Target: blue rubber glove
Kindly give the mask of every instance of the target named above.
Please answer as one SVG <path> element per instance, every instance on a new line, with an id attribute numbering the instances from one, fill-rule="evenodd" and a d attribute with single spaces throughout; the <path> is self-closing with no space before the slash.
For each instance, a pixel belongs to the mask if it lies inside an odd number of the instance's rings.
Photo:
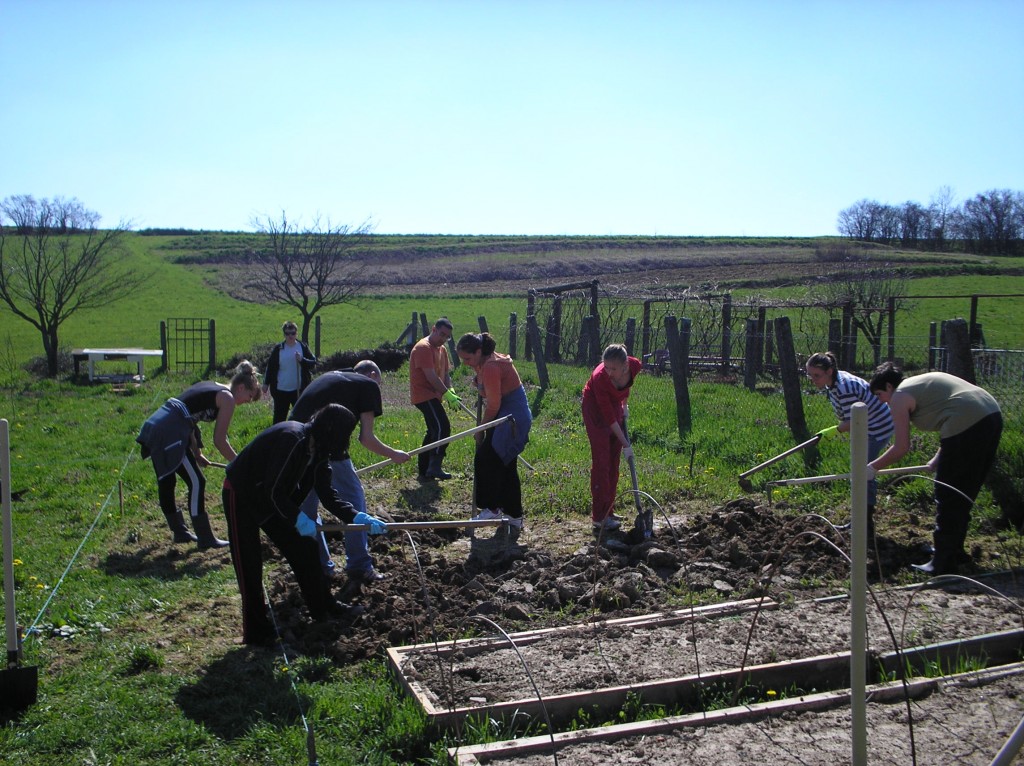
<path id="1" fill-rule="evenodd" d="M 818 431 L 816 435 L 822 439 L 837 438 L 841 437 L 841 434 L 838 430 L 838 424 Z"/>
<path id="2" fill-rule="evenodd" d="M 300 512 L 295 523 L 295 527 L 299 534 L 304 537 L 315 537 L 317 533 L 317 526 L 316 522 L 304 513 Z"/>
<path id="3" fill-rule="evenodd" d="M 387 524 L 375 517 L 363 512 L 358 512 L 353 519 L 354 524 L 366 525 L 370 527 L 369 534 L 374 535 L 379 535 L 387 532 Z"/>

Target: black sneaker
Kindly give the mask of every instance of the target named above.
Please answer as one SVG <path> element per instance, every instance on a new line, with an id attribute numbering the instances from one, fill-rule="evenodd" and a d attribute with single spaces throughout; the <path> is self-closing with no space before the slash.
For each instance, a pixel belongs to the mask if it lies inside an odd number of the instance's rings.
<path id="1" fill-rule="evenodd" d="M 351 605 L 341 601 L 332 599 L 328 601 L 326 609 L 326 619 L 340 619 L 353 622 L 365 613 L 365 607 L 358 605 Z"/>
<path id="2" fill-rule="evenodd" d="M 347 571 L 346 573 L 349 579 L 366 584 L 385 580 L 385 575 L 381 573 L 372 567 L 368 569 L 357 571 Z"/>

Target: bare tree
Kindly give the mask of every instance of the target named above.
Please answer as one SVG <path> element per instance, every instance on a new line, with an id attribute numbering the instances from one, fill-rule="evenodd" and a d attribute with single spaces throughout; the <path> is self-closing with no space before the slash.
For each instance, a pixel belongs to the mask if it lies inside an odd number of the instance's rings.
<path id="1" fill-rule="evenodd" d="M 965 201 L 963 207 L 963 235 L 967 245 L 983 253 L 1007 255 L 1016 254 L 1024 234 L 1024 194 L 1007 189 L 1001 189 L 979 194 L 973 198 Z"/>
<path id="2" fill-rule="evenodd" d="M 956 227 L 957 207 L 953 190 L 948 186 L 941 186 L 933 196 L 929 205 L 929 211 L 931 227 L 930 238 L 933 249 L 941 252 L 946 250 L 950 239 Z"/>
<path id="3" fill-rule="evenodd" d="M 365 269 L 365 263 L 354 258 L 354 248 L 365 242 L 371 227 L 365 222 L 357 227 L 321 222 L 319 217 L 307 228 L 289 220 L 283 211 L 279 220 L 268 217 L 253 219 L 254 227 L 266 237 L 266 247 L 255 253 L 255 276 L 250 285 L 261 291 L 268 299 L 295 307 L 302 316 L 301 339 L 308 344 L 310 326 L 317 313 L 324 307 L 349 302 L 363 286 L 359 278 Z"/>
<path id="4" fill-rule="evenodd" d="M 21 235 L 30 234 L 39 215 L 39 205 L 32 195 L 13 195 L 0 202 L 0 223 L 6 218 L 15 226 L 15 233 Z"/>
<path id="5" fill-rule="evenodd" d="M 887 318 L 891 307 L 896 311 L 910 307 L 906 299 L 907 281 L 905 275 L 895 270 L 890 264 L 877 262 L 856 253 L 851 253 L 838 268 L 823 277 L 820 283 L 813 288 L 817 299 L 825 302 L 831 307 L 849 305 L 852 310 L 852 323 L 870 345 L 873 353 L 873 364 L 877 366 L 881 361 L 881 351 Z"/>
<path id="6" fill-rule="evenodd" d="M 110 230 L 98 230 L 99 215 L 85 208 L 78 200 L 57 197 L 33 202 L 35 214 L 27 233 L 9 235 L 0 226 L 0 299 L 17 316 L 32 324 L 41 334 L 49 376 L 58 375 L 59 329 L 63 322 L 78 311 L 106 306 L 128 295 L 142 283 L 143 278 L 120 264 L 124 235 L 128 230 L 127 223 Z M 9 210 L 19 205 L 24 209 L 25 194 L 16 198 L 8 197 L 0 206 L 3 217 L 10 217 Z"/>

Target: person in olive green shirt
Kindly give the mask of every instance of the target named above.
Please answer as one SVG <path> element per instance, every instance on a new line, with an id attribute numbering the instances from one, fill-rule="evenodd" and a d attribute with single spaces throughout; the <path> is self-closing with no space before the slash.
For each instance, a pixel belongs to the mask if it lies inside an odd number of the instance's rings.
<path id="1" fill-rule="evenodd" d="M 995 399 L 983 389 L 948 373 L 931 372 L 904 379 L 901 370 L 888 361 L 877 369 L 870 382 L 871 391 L 891 408 L 895 438 L 891 447 L 867 465 L 871 474 L 900 460 L 910 449 L 910 424 L 923 431 L 939 432 L 941 445 L 927 465 L 936 475 L 934 494 L 936 508 L 933 557 L 931 561 L 913 567 L 930 575 L 952 574 L 957 572 L 959 562 L 968 558 L 964 548 L 972 506 L 994 461 L 1003 426 L 1001 410 Z"/>

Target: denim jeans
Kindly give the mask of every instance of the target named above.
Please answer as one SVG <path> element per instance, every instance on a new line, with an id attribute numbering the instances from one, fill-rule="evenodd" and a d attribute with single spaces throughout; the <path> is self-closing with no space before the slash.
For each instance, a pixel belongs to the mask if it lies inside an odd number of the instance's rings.
<path id="1" fill-rule="evenodd" d="M 331 461 L 332 477 L 332 485 L 342 499 L 352 504 L 356 512 L 366 512 L 365 493 L 351 460 L 347 459 L 339 461 Z M 346 553 L 346 572 L 361 572 L 372 568 L 373 562 L 368 549 L 368 532 L 349 532 L 344 534 L 344 545 Z M 325 573 L 330 574 L 336 566 L 331 557 L 325 536 L 321 532 L 318 536 L 318 548 L 320 561 Z M 315 491 L 311 491 L 301 506 L 301 511 L 318 523 L 322 523 L 318 511 L 319 497 Z"/>

